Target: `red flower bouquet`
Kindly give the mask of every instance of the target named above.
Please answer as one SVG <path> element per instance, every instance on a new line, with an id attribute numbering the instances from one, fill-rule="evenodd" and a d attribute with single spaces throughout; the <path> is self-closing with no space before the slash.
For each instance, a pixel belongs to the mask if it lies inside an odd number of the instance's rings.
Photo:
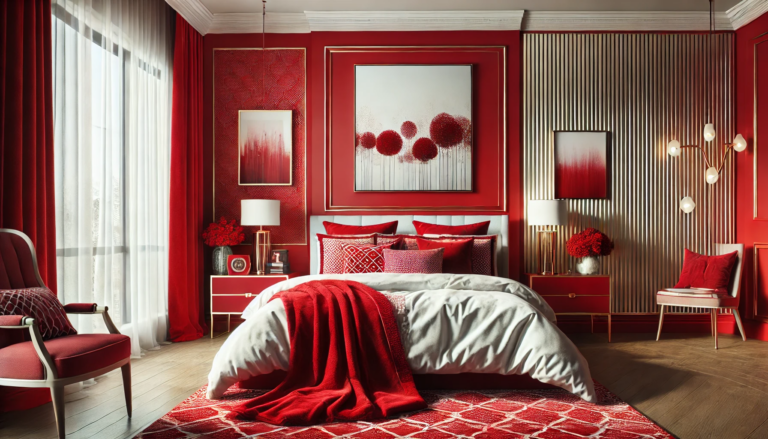
<path id="1" fill-rule="evenodd" d="M 603 233 L 593 228 L 588 228 L 583 231 L 574 235 L 568 240 L 566 245 L 568 253 L 572 256 L 581 258 L 589 256 L 606 256 L 610 254 L 614 247 L 613 242 Z"/>
<path id="2" fill-rule="evenodd" d="M 245 238 L 242 227 L 238 224 L 237 220 L 228 221 L 223 217 L 217 222 L 211 223 L 204 231 L 202 235 L 205 244 L 212 247 L 237 245 L 243 242 Z"/>

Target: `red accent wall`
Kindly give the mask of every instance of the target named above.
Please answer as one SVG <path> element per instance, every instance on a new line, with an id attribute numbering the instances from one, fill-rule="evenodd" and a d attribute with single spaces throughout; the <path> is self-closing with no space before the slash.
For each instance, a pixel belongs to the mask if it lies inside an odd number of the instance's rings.
<path id="1" fill-rule="evenodd" d="M 495 212 L 509 214 L 510 278 L 519 279 L 522 272 L 522 253 L 514 250 L 521 248 L 523 215 L 520 113 L 521 34 L 517 31 L 463 31 L 459 32 L 321 32 L 309 34 L 267 34 L 266 47 L 307 48 L 306 90 L 307 156 L 306 205 L 308 216 L 325 214 L 324 172 L 325 154 L 324 87 L 325 69 L 324 51 L 327 46 L 507 46 L 506 90 L 507 94 L 506 120 L 508 181 L 491 181 L 502 195 L 507 189 L 507 212 Z M 213 89 L 213 53 L 215 48 L 228 48 L 261 47 L 261 34 L 208 34 L 204 39 L 204 160 L 212 165 L 205 167 L 204 183 L 206 190 L 204 201 L 206 223 L 212 220 L 213 204 Z M 292 269 L 301 273 L 309 273 L 309 246 L 289 246 Z M 411 202 L 428 204 L 431 194 L 417 194 Z M 483 211 L 442 211 L 438 214 L 483 214 Z M 218 194 L 227 188 L 220 188 L 217 182 L 216 203 L 220 202 Z M 334 214 L 361 214 L 357 212 L 330 212 Z M 404 212 L 390 211 L 381 214 L 396 214 Z M 409 212 L 435 214 L 434 211 Z M 222 213 L 217 203 L 216 215 Z M 477 166 L 473 172 L 480 173 Z"/>
<path id="2" fill-rule="evenodd" d="M 754 276 L 753 246 L 755 242 L 768 242 L 768 221 L 753 220 L 753 192 L 754 128 L 754 43 L 768 31 L 768 13 L 736 31 L 736 60 L 735 64 L 736 76 L 736 132 L 741 134 L 748 140 L 748 148 L 744 153 L 736 154 L 736 241 L 745 244 L 746 250 L 742 289 L 741 310 L 744 317 L 752 315 L 752 302 L 755 293 Z M 768 324 L 748 319 L 744 321 L 748 338 L 757 338 L 768 341 Z M 768 139 L 762 137 L 761 141 L 760 154 L 768 154 Z M 765 82 L 768 77 L 768 66 L 762 66 L 760 74 Z M 768 120 L 760 122 L 764 125 L 768 124 Z M 734 327 L 730 327 L 734 331 L 738 330 Z"/>

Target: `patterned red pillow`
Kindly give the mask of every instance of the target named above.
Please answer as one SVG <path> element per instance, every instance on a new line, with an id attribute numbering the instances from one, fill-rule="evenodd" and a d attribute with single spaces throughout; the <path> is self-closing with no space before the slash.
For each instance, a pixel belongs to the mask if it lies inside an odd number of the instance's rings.
<path id="1" fill-rule="evenodd" d="M 384 273 L 420 273 L 425 274 L 438 273 L 442 273 L 443 256 L 444 250 L 443 248 L 428 250 L 396 250 L 386 249 L 383 251 L 385 263 L 384 268 Z"/>
<path id="2" fill-rule="evenodd" d="M 46 287 L 31 288 L 10 290 L 0 290 L 0 315 L 19 315 L 33 318 L 37 324 L 43 339 L 45 340 L 77 333 L 69 320 L 63 307 L 54 293 Z"/>
<path id="3" fill-rule="evenodd" d="M 344 267 L 344 257 L 343 246 L 347 244 L 364 245 L 368 244 L 372 245 L 375 244 L 375 234 L 354 236 L 332 235 L 317 234 L 319 254 L 319 274 L 339 274 L 343 273 Z"/>
<path id="4" fill-rule="evenodd" d="M 363 245 L 346 244 L 343 246 L 344 258 L 344 264 L 343 273 L 379 273 L 384 271 L 384 262 L 383 249 L 390 249 L 398 243 L 397 241 L 381 245 L 373 245 L 369 244 Z"/>

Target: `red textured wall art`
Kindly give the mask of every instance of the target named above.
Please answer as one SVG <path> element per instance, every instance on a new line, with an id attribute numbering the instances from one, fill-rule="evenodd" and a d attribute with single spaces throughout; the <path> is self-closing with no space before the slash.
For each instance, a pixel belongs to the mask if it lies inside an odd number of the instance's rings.
<path id="1" fill-rule="evenodd" d="M 291 165 L 292 153 L 292 112 L 288 110 L 240 110 L 239 115 L 239 185 L 290 185 L 292 181 Z"/>
<path id="2" fill-rule="evenodd" d="M 240 199 L 277 199 L 281 201 L 280 226 L 264 228 L 271 231 L 273 245 L 306 244 L 306 224 L 307 216 L 305 200 L 306 174 L 306 49 L 252 49 L 248 48 L 224 49 L 214 48 L 213 53 L 213 169 L 213 203 L 215 219 L 222 216 L 232 219 L 240 219 Z M 243 125 L 240 114 L 259 115 Z M 285 122 L 290 133 L 276 129 L 275 123 L 285 130 Z M 285 149 L 280 148 L 280 136 Z M 240 110 L 269 110 L 265 111 L 244 111 Z"/>
<path id="3" fill-rule="evenodd" d="M 355 190 L 360 191 L 471 191 L 473 170 L 472 149 L 472 65 L 355 65 Z"/>
<path id="4" fill-rule="evenodd" d="M 608 132 L 582 132 L 556 131 L 554 136 L 555 186 L 555 199 L 600 199 L 608 197 Z"/>

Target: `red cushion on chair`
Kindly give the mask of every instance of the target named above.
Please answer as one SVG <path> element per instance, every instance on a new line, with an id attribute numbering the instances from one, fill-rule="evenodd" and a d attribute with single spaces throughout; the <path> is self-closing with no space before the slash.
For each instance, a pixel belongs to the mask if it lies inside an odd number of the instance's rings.
<path id="1" fill-rule="evenodd" d="M 0 232 L 0 289 L 13 289 L 37 287 L 43 287 L 37 279 L 35 264 L 29 244 L 20 236 L 12 233 L 4 232 Z"/>
<path id="2" fill-rule="evenodd" d="M 694 288 L 727 289 L 729 285 L 733 268 L 739 253 L 735 251 L 724 255 L 714 256 L 708 256 L 706 268 L 702 277 L 694 279 L 690 287 Z"/>
<path id="3" fill-rule="evenodd" d="M 55 294 L 45 287 L 30 288 L 7 290 L 0 290 L 0 315 L 19 315 L 34 318 L 37 324 L 42 337 L 45 340 L 77 333 L 70 322 L 63 307 Z"/>
<path id="4" fill-rule="evenodd" d="M 94 313 L 97 307 L 97 303 L 71 303 L 63 305 L 65 312 L 70 313 Z"/>
<path id="5" fill-rule="evenodd" d="M 418 235 L 436 234 L 461 235 L 486 235 L 491 221 L 487 221 L 478 223 L 461 225 L 444 225 L 425 223 L 417 221 L 412 221 Z"/>
<path id="6" fill-rule="evenodd" d="M 703 280 L 705 270 L 706 270 L 708 256 L 699 254 L 689 250 L 685 249 L 683 268 L 678 282 L 673 288 L 690 288 L 695 280 L 697 283 L 699 279 Z"/>
<path id="7" fill-rule="evenodd" d="M 417 238 L 417 242 L 419 250 L 428 250 L 440 248 L 444 248 L 442 273 L 466 274 L 472 274 L 472 260 L 473 238 L 461 240 L 445 241 L 433 241 L 421 238 Z"/>
<path id="8" fill-rule="evenodd" d="M 383 223 L 379 224 L 362 226 L 340 224 L 326 221 L 322 221 L 328 235 L 358 235 L 375 233 L 390 234 L 395 234 L 398 226 L 398 221 Z"/>
<path id="9" fill-rule="evenodd" d="M 131 345 L 129 337 L 119 334 L 80 334 L 57 338 L 44 342 L 45 346 L 54 362 L 59 378 L 71 377 L 91 372 L 108 366 L 126 358 L 130 357 Z M 37 354 L 31 341 L 11 345 L 0 350 L 0 378 L 21 379 L 44 379 L 44 368 Z"/>

